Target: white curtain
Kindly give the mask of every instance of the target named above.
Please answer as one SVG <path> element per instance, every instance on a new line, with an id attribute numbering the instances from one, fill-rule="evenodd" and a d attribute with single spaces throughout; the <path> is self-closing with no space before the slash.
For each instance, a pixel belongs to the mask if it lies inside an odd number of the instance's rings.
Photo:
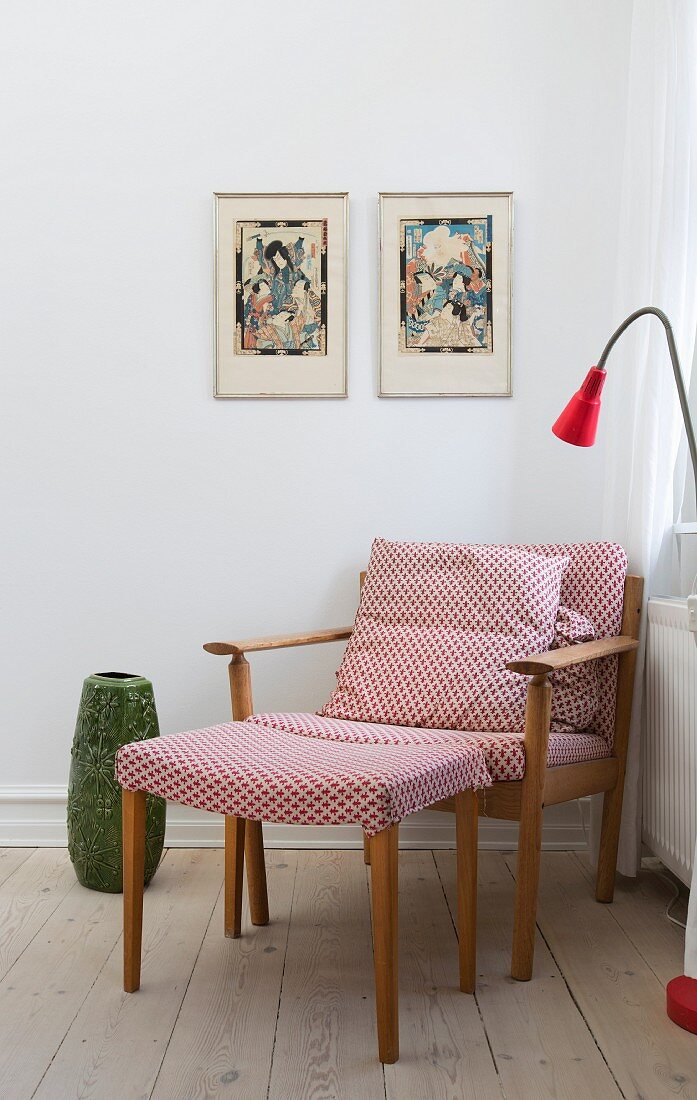
<path id="1" fill-rule="evenodd" d="M 614 301 L 615 323 L 642 305 L 661 307 L 671 318 L 687 386 L 694 358 L 697 323 L 697 5 L 694 0 L 635 0 L 632 16 L 630 64 Z M 628 550 L 631 571 L 646 577 L 645 596 L 670 593 L 675 551 L 673 530 L 685 480 L 686 448 L 681 446 L 682 420 L 663 328 L 658 318 L 640 318 L 619 341 L 609 358 L 602 424 L 606 450 L 603 524 L 605 537 L 621 542 Z M 636 875 L 639 857 L 641 806 L 641 738 L 644 658 L 643 637 L 638 662 L 618 867 L 622 874 Z"/>

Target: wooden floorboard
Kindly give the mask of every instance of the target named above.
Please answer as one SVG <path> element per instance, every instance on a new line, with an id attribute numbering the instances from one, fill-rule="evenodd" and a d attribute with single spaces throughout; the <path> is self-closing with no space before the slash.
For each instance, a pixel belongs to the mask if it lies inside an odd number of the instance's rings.
<path id="1" fill-rule="evenodd" d="M 26 860 L 22 860 L 14 871 L 5 880 L 0 887 L 0 981 L 4 978 L 68 892 L 77 884 L 66 849 L 53 849 L 34 850 Z"/>
<path id="2" fill-rule="evenodd" d="M 0 848 L 0 885 L 24 863 L 35 850 L 31 848 Z"/>
<path id="3" fill-rule="evenodd" d="M 556 964 L 539 933 L 536 938 L 534 974 L 531 982 L 516 982 L 510 976 L 514 881 L 503 856 L 493 852 L 479 852 L 477 985 L 476 998 L 507 1100 L 566 1100 L 586 1096 L 599 1100 L 618 1100 L 621 1094 Z M 456 872 L 454 851 L 441 851 L 434 854 L 453 918 L 456 919 Z"/>
<path id="4" fill-rule="evenodd" d="M 537 923 L 620 1088 L 627 1098 L 696 1100 L 697 1096 L 697 1051 L 695 1037 L 675 1026 L 666 1016 L 664 986 L 620 926 L 608 906 L 597 903 L 574 853 L 543 853 Z M 509 856 L 506 861 L 515 872 L 515 857 Z"/>
<path id="5" fill-rule="evenodd" d="M 79 1097 L 83 1100 L 132 1100 L 150 1096 L 222 884 L 223 854 L 219 849 L 169 851 L 145 894 L 143 936 L 143 967 L 140 991 L 131 994 L 123 993 L 121 944 L 111 953 L 69 1029 L 35 1096 L 44 1100 Z"/>
<path id="6" fill-rule="evenodd" d="M 427 1097 L 431 1100 L 448 1100 L 452 1097 L 482 1100 L 502 1100 L 502 1090 L 474 997 L 460 992 L 457 940 L 431 851 L 402 851 L 399 855 L 400 890 L 399 894 L 400 950 L 399 986 L 400 998 L 400 1061 L 385 1068 L 386 1097 L 390 1100 L 401 1100 L 405 1097 Z"/>
<path id="7" fill-rule="evenodd" d="M 298 851 L 298 866 L 268 1100 L 318 1100 L 325 1097 L 335 1100 L 384 1100 L 383 1070 L 377 1059 L 377 1048 L 368 892 L 362 851 Z"/>
<path id="8" fill-rule="evenodd" d="M 0 984 L 0 1096 L 13 1100 L 25 1100 L 33 1095 L 98 975 L 120 937 L 122 924 L 120 896 L 91 891 L 75 883 L 48 918 Z M 59 1100 L 61 1092 L 53 1092 L 53 1100 Z"/>
<path id="9" fill-rule="evenodd" d="M 616 883 L 614 901 L 609 907 L 609 911 L 664 986 L 673 977 L 683 972 L 685 935 L 683 930 L 666 918 L 666 908 L 676 892 L 664 878 L 650 871 L 641 871 L 636 880 L 618 876 Z M 676 901 L 672 914 L 685 922 L 687 910 L 687 901 L 684 895 Z M 592 889 L 595 877 L 589 867 L 585 856 L 575 856 Z"/>
<path id="10" fill-rule="evenodd" d="M 223 934 L 223 894 L 219 897 L 152 1095 L 157 1100 L 240 1100 L 266 1100 L 298 858 L 296 851 L 270 850 L 266 857 L 270 918 L 268 926 L 251 926 L 246 892 L 243 906 L 242 935 L 237 939 L 226 939 Z"/>
<path id="11" fill-rule="evenodd" d="M 168 852 L 145 896 L 143 983 L 138 994 L 121 992 L 122 898 L 79 887 L 64 850 L 2 850 L 0 859 L 0 1100 L 146 1100 L 392 1100 L 619 1100 L 697 1100 L 697 1039 L 676 1027 L 665 1017 L 665 982 L 682 969 L 683 933 L 663 916 L 671 888 L 650 873 L 635 882 L 619 879 L 613 906 L 596 904 L 589 869 L 572 853 L 543 854 L 535 972 L 530 984 L 509 979 L 515 856 L 480 852 L 478 984 L 476 998 L 458 991 L 454 852 L 400 852 L 400 1062 L 383 1068 L 377 1059 L 368 875 L 360 852 L 268 852 L 271 924 L 253 929 L 245 901 L 242 938 L 226 941 L 222 928 L 223 852 L 218 850 Z"/>

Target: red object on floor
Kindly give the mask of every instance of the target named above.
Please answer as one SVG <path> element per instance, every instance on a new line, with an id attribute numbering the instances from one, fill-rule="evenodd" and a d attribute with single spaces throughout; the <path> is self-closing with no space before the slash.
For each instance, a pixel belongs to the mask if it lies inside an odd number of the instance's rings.
<path id="1" fill-rule="evenodd" d="M 593 366 L 588 373 L 580 389 L 571 399 L 552 427 L 553 433 L 565 442 L 582 447 L 588 447 L 594 445 L 601 404 L 601 393 L 606 377 L 606 371 Z"/>
<path id="2" fill-rule="evenodd" d="M 670 1019 L 684 1029 L 697 1034 L 697 979 L 692 978 L 682 975 L 671 980 L 666 987 L 667 1005 L 667 1013 Z"/>

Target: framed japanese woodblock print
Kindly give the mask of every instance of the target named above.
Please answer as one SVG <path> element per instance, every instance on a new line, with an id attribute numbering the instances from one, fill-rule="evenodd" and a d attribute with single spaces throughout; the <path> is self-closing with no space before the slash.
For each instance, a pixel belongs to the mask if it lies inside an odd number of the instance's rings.
<path id="1" fill-rule="evenodd" d="M 347 292 L 348 194 L 224 194 L 215 194 L 216 224 L 215 273 L 215 397 L 343 397 L 347 395 Z"/>
<path id="2" fill-rule="evenodd" d="M 379 200 L 380 269 L 380 337 L 379 396 L 511 396 L 511 310 L 512 192 L 484 194 L 466 193 L 380 193 Z"/>

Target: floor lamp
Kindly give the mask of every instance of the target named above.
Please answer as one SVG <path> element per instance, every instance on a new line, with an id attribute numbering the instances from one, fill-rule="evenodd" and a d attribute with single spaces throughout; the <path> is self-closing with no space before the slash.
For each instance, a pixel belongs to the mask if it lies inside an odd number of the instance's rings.
<path id="1" fill-rule="evenodd" d="M 596 366 L 591 368 L 580 389 L 571 399 L 552 427 L 553 433 L 563 441 L 577 446 L 588 447 L 595 442 L 602 392 L 606 377 L 605 364 L 609 354 L 618 339 L 635 320 L 646 315 L 654 315 L 662 322 L 666 335 L 692 463 L 697 500 L 697 446 L 675 340 L 670 321 L 664 312 L 655 307 L 647 306 L 636 311 L 626 318 L 609 339 Z M 696 843 L 685 943 L 685 974 L 670 980 L 666 990 L 668 1015 L 677 1025 L 697 1034 L 697 847 Z M 697 604 L 697 594 L 689 598 Z"/>

